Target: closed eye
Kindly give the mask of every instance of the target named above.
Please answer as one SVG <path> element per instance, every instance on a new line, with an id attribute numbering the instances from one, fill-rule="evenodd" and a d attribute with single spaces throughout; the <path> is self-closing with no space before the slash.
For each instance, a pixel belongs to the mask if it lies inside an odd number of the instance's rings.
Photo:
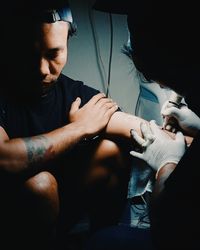
<path id="1" fill-rule="evenodd" d="M 45 56 L 47 56 L 45 57 L 51 60 L 56 59 L 60 54 L 63 50 L 63 48 L 56 48 L 52 49 L 48 50 L 48 51 Z"/>

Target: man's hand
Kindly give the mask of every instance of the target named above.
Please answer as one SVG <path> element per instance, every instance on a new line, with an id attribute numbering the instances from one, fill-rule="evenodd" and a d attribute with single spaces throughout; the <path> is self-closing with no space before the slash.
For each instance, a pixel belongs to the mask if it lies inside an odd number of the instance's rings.
<path id="1" fill-rule="evenodd" d="M 95 135 L 100 131 L 105 128 L 114 112 L 118 109 L 118 107 L 116 103 L 111 100 L 113 99 L 107 98 L 106 99 L 105 94 L 101 93 L 99 93 L 91 98 L 82 108 L 80 108 L 81 100 L 82 99 L 78 98 L 72 103 L 71 109 L 69 113 L 69 121 L 78 123 L 85 128 L 86 135 L 90 136 L 94 136 Z"/>
<path id="2" fill-rule="evenodd" d="M 168 101 L 166 101 L 163 105 L 161 111 L 162 116 L 165 117 L 171 117 L 177 120 L 179 126 L 187 135 L 191 136 L 195 136 L 200 129 L 200 118 L 192 111 L 186 106 L 188 105 L 180 105 L 180 107 L 171 106 L 171 108 L 168 104 Z M 164 128 L 166 128 L 166 125 L 168 124 L 163 124 Z"/>
<path id="3" fill-rule="evenodd" d="M 139 136 L 137 132 L 131 129 L 131 134 L 134 140 L 142 147 L 143 151 L 142 153 L 131 151 L 130 154 L 145 161 L 157 172 L 159 171 L 161 167 L 162 167 L 168 163 L 173 163 L 177 164 L 183 155 L 185 151 L 186 146 L 185 145 L 185 140 L 183 135 L 180 131 L 176 133 L 175 139 L 173 139 L 167 134 L 158 126 L 156 125 L 155 121 L 150 121 L 149 124 L 141 122 L 141 132 L 143 137 Z"/>

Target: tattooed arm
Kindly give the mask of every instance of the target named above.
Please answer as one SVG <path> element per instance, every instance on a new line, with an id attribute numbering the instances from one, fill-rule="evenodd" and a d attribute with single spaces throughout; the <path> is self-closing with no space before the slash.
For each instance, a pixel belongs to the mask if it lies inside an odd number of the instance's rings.
<path id="1" fill-rule="evenodd" d="M 95 135 L 104 129 L 113 113 L 118 109 L 117 105 L 113 101 L 106 97 L 101 93 L 96 95 L 86 104 L 81 108 L 79 108 L 81 101 L 79 97 L 72 105 L 70 112 L 77 119 L 69 124 L 45 134 L 27 138 L 22 138 L 10 139 L 3 128 L 0 126 L 0 170 L 6 171 L 12 173 L 18 173 L 25 170 L 42 164 L 55 158 L 72 147 L 83 138 Z"/>
<path id="2" fill-rule="evenodd" d="M 84 129 L 83 129 L 75 124 L 70 124 L 58 129 L 53 131 L 49 133 L 37 136 L 26 138 L 9 139 L 7 135 L 2 127 L 0 127 L 0 136 L 1 140 L 0 145 L 0 167 L 1 169 L 11 173 L 17 173 L 39 164 L 44 163 L 56 157 L 66 150 L 73 146 L 80 140 L 84 137 Z"/>

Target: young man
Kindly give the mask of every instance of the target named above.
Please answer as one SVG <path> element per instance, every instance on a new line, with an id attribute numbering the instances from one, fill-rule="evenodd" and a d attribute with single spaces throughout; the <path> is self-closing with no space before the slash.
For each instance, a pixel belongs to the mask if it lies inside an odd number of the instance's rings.
<path id="1" fill-rule="evenodd" d="M 128 161 L 123 161 L 123 147 L 119 147 L 117 142 L 100 138 L 107 126 L 111 117 L 118 109 L 117 104 L 98 91 L 89 87 L 78 81 L 74 81 L 61 73 L 63 68 L 67 61 L 67 47 L 69 36 L 73 34 L 74 30 L 71 12 L 67 1 L 44 1 L 38 3 L 22 1 L 14 2 L 8 6 L 9 14 L 5 12 L 2 17 L 2 36 L 1 45 L 2 49 L 0 95 L 0 152 L 1 218 L 1 245 L 6 244 L 8 249 L 12 249 L 14 241 L 9 241 L 9 237 L 13 237 L 15 244 L 22 249 L 36 249 L 39 243 L 39 249 L 50 248 L 54 235 L 60 239 L 66 237 L 68 231 L 87 209 L 89 213 L 92 228 L 100 227 L 111 223 L 116 223 L 126 198 L 128 170 Z M 130 136 L 128 127 L 127 138 Z M 59 244 L 64 248 L 63 241 Z"/>
<path id="2" fill-rule="evenodd" d="M 162 85 L 167 86 L 174 90 L 184 97 L 189 107 L 182 105 L 176 105 L 172 108 L 168 108 L 166 104 L 162 109 L 162 115 L 176 118 L 181 130 L 184 134 L 191 135 L 195 137 L 189 148 L 185 149 L 185 142 L 180 131 L 177 134 L 175 141 L 165 135 L 153 121 L 147 127 L 144 123 L 141 127 L 142 133 L 142 137 L 136 132 L 132 130 L 132 137 L 142 146 L 143 151 L 139 153 L 134 151 L 130 152 L 133 156 L 144 160 L 156 171 L 156 180 L 153 198 L 151 201 L 151 232 L 153 236 L 154 244 L 155 249 L 200 249 L 199 232 L 199 217 L 198 219 L 199 207 L 196 198 L 199 192 L 198 181 L 199 183 L 199 172 L 198 168 L 200 119 L 199 99 L 198 95 L 199 55 L 200 55 L 198 30 L 199 16 L 197 13 L 198 8 L 196 2 L 185 3 L 178 1 L 171 1 L 163 2 L 155 0 L 149 1 L 144 0 L 131 2 L 132 7 L 128 1 L 123 2 L 123 7 L 121 1 L 115 1 L 115 5 L 102 0 L 97 2 L 96 7 L 110 12 L 114 11 L 120 13 L 127 14 L 128 18 L 128 25 L 131 37 L 131 56 L 137 69 L 143 73 L 146 79 L 151 79 Z M 148 249 L 149 239 L 148 233 L 143 236 L 143 241 L 141 241 L 140 232 L 138 237 L 133 236 L 133 240 L 129 238 L 131 246 L 134 250 L 134 239 L 138 249 Z M 139 238 L 141 244 L 137 243 Z M 132 233 L 136 233 L 133 228 Z M 145 245 L 145 236 L 147 240 Z M 108 249 L 112 249 L 111 245 Z"/>
<path id="3" fill-rule="evenodd" d="M 127 186 L 129 170 L 128 147 L 123 147 L 124 143 L 119 141 L 119 137 L 130 140 L 130 129 L 134 127 L 139 130 L 140 119 L 119 111 L 115 102 L 108 98 L 102 93 L 85 85 L 81 82 L 72 80 L 61 73 L 63 68 L 67 61 L 67 45 L 69 36 L 73 33 L 73 22 L 70 9 L 66 1 L 44 1 L 40 3 L 33 1 L 27 2 L 22 0 L 17 2 L 9 2 L 5 12 L 1 16 L 2 30 L 1 49 L 2 47 L 0 97 L 0 180 L 2 201 L 1 206 L 1 245 L 6 244 L 8 249 L 13 247 L 13 242 L 22 249 L 34 249 L 39 245 L 42 250 L 50 247 L 56 233 L 57 242 L 64 248 L 64 244 L 61 240 L 86 210 L 89 215 L 92 230 L 117 223 L 123 209 L 126 200 Z M 14 240 L 9 242 L 11 235 Z"/>

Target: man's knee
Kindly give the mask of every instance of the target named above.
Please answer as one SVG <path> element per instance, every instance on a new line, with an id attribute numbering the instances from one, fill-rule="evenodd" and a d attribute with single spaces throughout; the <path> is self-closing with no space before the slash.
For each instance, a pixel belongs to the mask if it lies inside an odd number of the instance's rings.
<path id="1" fill-rule="evenodd" d="M 119 161 L 119 162 L 123 163 L 123 160 L 126 153 L 125 147 L 121 144 L 114 141 L 109 140 L 107 139 L 103 139 L 98 145 L 95 151 L 94 158 L 96 160 L 100 160 L 110 159 L 114 160 L 114 159 Z M 127 160 L 128 158 L 128 153 L 127 155 Z"/>
<path id="2" fill-rule="evenodd" d="M 29 205 L 34 207 L 34 213 L 37 217 L 35 218 L 40 218 L 44 221 L 48 222 L 49 223 L 54 223 L 56 220 L 58 216 L 59 212 L 59 202 L 58 187 L 57 182 L 55 178 L 51 173 L 45 171 L 36 175 L 25 182 L 25 191 L 27 195 L 28 196 L 26 196 L 29 201 Z"/>
<path id="3" fill-rule="evenodd" d="M 50 173 L 46 171 L 44 171 L 32 177 L 28 180 L 25 183 L 25 188 L 30 192 L 33 194 L 38 195 L 42 197 L 48 196 L 57 193 L 58 189 L 57 182 L 54 176 Z"/>
<path id="4" fill-rule="evenodd" d="M 88 183 L 106 183 L 112 186 L 115 186 L 120 180 L 124 176 L 129 174 L 129 154 L 123 146 L 113 141 L 104 139 L 106 140 L 104 140 L 100 141 L 94 152 L 93 158 L 92 159 L 90 171 L 88 172 L 87 179 Z"/>

